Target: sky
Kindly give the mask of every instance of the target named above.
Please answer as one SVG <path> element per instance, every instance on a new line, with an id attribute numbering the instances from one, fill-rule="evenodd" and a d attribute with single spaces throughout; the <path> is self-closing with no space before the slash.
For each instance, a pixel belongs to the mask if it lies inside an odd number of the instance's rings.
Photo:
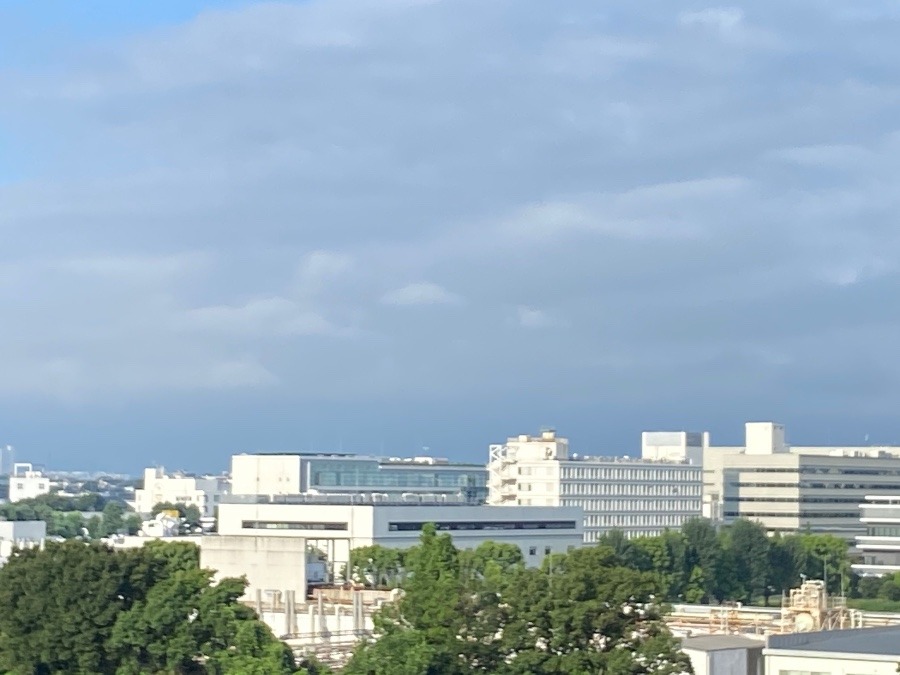
<path id="1" fill-rule="evenodd" d="M 136 472 L 151 463 L 193 470 L 223 470 L 231 454 L 248 451 L 337 451 L 486 460 L 488 444 L 553 426 L 584 454 L 636 454 L 642 430 L 710 430 L 714 443 L 741 443 L 745 420 L 779 420 L 794 444 L 900 443 L 900 277 L 900 80 L 897 73 L 900 3 L 770 0 L 733 4 L 572 0 L 319 0 L 279 2 L 5 0 L 0 11 L 0 440 L 16 447 L 17 459 L 59 468 Z"/>

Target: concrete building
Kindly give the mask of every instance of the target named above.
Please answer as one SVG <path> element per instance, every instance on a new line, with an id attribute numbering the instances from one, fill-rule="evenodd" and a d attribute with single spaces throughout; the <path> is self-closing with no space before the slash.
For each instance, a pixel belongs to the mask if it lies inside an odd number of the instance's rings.
<path id="1" fill-rule="evenodd" d="M 763 655 L 766 675 L 896 675 L 900 656 L 900 626 L 823 631 L 769 636 Z"/>
<path id="2" fill-rule="evenodd" d="M 4 563 L 16 548 L 29 548 L 43 545 L 46 539 L 46 521 L 0 521 L 0 566 Z"/>
<path id="3" fill-rule="evenodd" d="M 578 508 L 584 512 L 584 543 L 593 543 L 608 530 L 619 529 L 628 536 L 657 535 L 666 529 L 677 529 L 688 519 L 701 516 L 702 468 L 692 462 L 694 438 L 683 437 L 684 454 L 672 448 L 681 441 L 660 436 L 645 437 L 648 457 L 642 459 L 585 456 L 570 452 L 568 440 L 557 436 L 554 431 L 545 431 L 539 436 L 510 437 L 505 444 L 490 446 L 489 479 L 489 503 L 498 506 L 536 506 Z"/>
<path id="4" fill-rule="evenodd" d="M 487 496 L 487 471 L 483 465 L 459 463 L 451 463 L 446 459 L 430 457 L 400 458 L 383 458 L 346 454 L 263 454 L 238 454 L 232 457 L 232 493 L 240 495 L 277 495 L 375 493 L 399 496 L 406 494 L 421 494 L 457 496 L 472 504 L 485 503 Z"/>
<path id="5" fill-rule="evenodd" d="M 337 574 L 348 561 L 351 549 L 373 545 L 407 549 L 417 544 L 425 524 L 434 523 L 439 531 L 450 534 L 456 548 L 473 548 L 486 541 L 513 543 L 521 549 L 528 565 L 539 565 L 548 554 L 566 552 L 583 544 L 582 511 L 577 508 L 511 507 L 494 507 L 450 501 L 399 501 L 388 496 L 366 495 L 303 496 L 244 496 L 232 495 L 219 506 L 218 535 L 304 539 L 307 545 L 323 553 Z"/>
<path id="6" fill-rule="evenodd" d="M 51 482 L 49 477 L 39 470 L 35 469 L 31 463 L 14 463 L 9 483 L 9 502 L 16 502 L 27 499 L 31 499 L 50 492 L 51 488 Z"/>
<path id="7" fill-rule="evenodd" d="M 282 592 L 292 592 L 303 601 L 307 595 L 307 543 L 304 537 L 280 537 L 267 535 L 244 536 L 210 535 L 202 538 L 200 546 L 200 563 L 202 568 L 215 570 L 217 580 L 229 577 L 246 577 L 248 583 L 244 598 L 255 598 L 258 594 L 275 591 Z"/>
<path id="8" fill-rule="evenodd" d="M 895 496 L 867 496 L 865 502 L 860 505 L 860 522 L 866 533 L 856 536 L 856 548 L 862 554 L 863 562 L 853 565 L 853 570 L 859 575 L 882 575 L 900 571 L 900 491 Z"/>
<path id="9" fill-rule="evenodd" d="M 771 532 L 792 533 L 808 529 L 813 532 L 832 534 L 852 541 L 866 530 L 859 520 L 859 505 L 870 495 L 900 495 L 900 457 L 887 453 L 862 453 L 840 448 L 790 448 L 786 443 L 784 426 L 769 422 L 746 423 L 746 444 L 739 447 L 721 447 L 706 445 L 703 455 L 704 515 L 727 523 L 741 517 L 761 522 Z"/>
<path id="10" fill-rule="evenodd" d="M 736 635 L 706 635 L 683 639 L 681 645 L 682 651 L 690 658 L 694 675 L 763 675 L 763 659 L 762 655 L 765 644 L 762 640 Z"/>
<path id="11" fill-rule="evenodd" d="M 202 516 L 213 516 L 220 499 L 229 491 L 228 481 L 222 476 L 196 476 L 179 473 L 168 475 L 162 467 L 146 468 L 144 472 L 143 488 L 135 490 L 134 508 L 139 514 L 149 515 L 156 504 L 169 502 L 173 504 L 194 505 L 200 510 Z"/>

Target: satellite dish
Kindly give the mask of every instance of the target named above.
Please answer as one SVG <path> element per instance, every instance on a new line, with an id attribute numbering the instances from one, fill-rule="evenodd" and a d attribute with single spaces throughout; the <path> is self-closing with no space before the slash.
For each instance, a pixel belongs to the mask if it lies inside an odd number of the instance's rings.
<path id="1" fill-rule="evenodd" d="M 796 632 L 812 632 L 815 628 L 815 619 L 808 613 L 800 613 L 795 618 L 795 628 Z"/>

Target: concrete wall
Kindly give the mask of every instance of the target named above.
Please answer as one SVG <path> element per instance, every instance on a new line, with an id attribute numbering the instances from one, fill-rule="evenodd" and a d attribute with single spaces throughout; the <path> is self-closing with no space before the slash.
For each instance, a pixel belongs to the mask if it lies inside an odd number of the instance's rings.
<path id="1" fill-rule="evenodd" d="M 231 468 L 232 482 L 231 488 L 232 494 L 243 495 L 270 495 L 299 494 L 303 492 L 301 485 L 301 458 L 297 455 L 264 455 L 243 454 L 232 456 L 232 464 Z"/>
<path id="2" fill-rule="evenodd" d="M 809 652 L 803 655 L 792 655 L 794 656 L 766 654 L 764 658 L 766 675 L 778 675 L 783 672 L 820 673 L 827 675 L 896 675 L 898 658 L 889 659 L 883 656 L 881 661 L 868 660 L 862 655 L 856 658 L 846 655 Z"/>
<path id="3" fill-rule="evenodd" d="M 306 573 L 306 539 L 300 537 L 288 538 L 261 536 L 230 536 L 220 535 L 203 536 L 200 551 L 201 567 L 216 570 L 216 579 L 245 576 L 248 582 L 245 598 L 256 598 L 257 591 L 294 591 L 297 598 L 305 598 L 307 590 Z"/>
<path id="4" fill-rule="evenodd" d="M 40 541 L 46 538 L 46 522 L 41 520 L 36 521 L 0 521 L 0 540 L 12 541 L 23 540 Z"/>

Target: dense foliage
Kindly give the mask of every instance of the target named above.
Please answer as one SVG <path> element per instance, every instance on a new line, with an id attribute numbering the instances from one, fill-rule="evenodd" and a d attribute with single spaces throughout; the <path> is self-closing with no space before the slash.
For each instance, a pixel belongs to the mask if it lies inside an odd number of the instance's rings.
<path id="1" fill-rule="evenodd" d="M 384 607 L 375 617 L 376 640 L 360 647 L 345 670 L 346 675 L 461 675 L 480 672 L 501 675 L 531 675 L 581 673 L 622 675 L 691 673 L 690 665 L 661 621 L 662 607 L 656 602 L 662 590 L 659 575 L 626 568 L 611 548 L 604 546 L 590 547 L 550 557 L 542 569 L 525 568 L 519 549 L 509 545 L 488 543 L 471 552 L 455 550 L 449 536 L 427 527 L 418 546 L 402 554 L 402 593 L 397 601 Z M 389 566 L 373 571 L 373 581 L 383 581 L 395 568 Z M 393 564 L 386 558 L 377 565 Z M 381 553 L 369 548 L 368 554 Z"/>
<path id="2" fill-rule="evenodd" d="M 654 575 L 660 585 L 661 597 L 670 602 L 706 603 L 728 601 L 763 601 L 773 594 L 779 595 L 799 585 L 803 578 L 827 578 L 829 590 L 834 593 L 849 589 L 851 577 L 847 542 L 831 535 L 801 534 L 769 537 L 761 524 L 747 520 L 739 520 L 729 526 L 718 530 L 706 519 L 689 520 L 680 531 L 668 531 L 659 536 L 628 539 L 619 531 L 614 530 L 601 537 L 598 545 L 613 550 L 617 565 Z M 390 588 L 400 586 L 407 573 L 407 551 L 370 546 L 352 551 L 349 572 L 352 580 L 369 586 Z M 510 546 L 509 557 L 501 563 L 522 559 L 518 550 Z M 483 554 L 462 551 L 462 559 Z M 885 592 L 900 599 L 900 590 Z M 493 551 L 493 564 L 501 564 Z"/>
<path id="3" fill-rule="evenodd" d="M 133 534 L 139 530 L 141 523 L 140 517 L 127 511 L 123 503 L 118 501 L 108 501 L 98 494 L 88 494 L 71 497 L 51 493 L 13 503 L 0 504 L 0 519 L 12 521 L 42 520 L 47 523 L 47 536 L 52 537 L 72 538 L 82 536 L 90 538 L 99 538 L 122 531 Z M 97 513 L 86 517 L 84 513 Z"/>
<path id="4" fill-rule="evenodd" d="M 10 675 L 114 673 L 124 675 L 143 673 L 265 675 L 295 672 L 291 652 L 256 617 L 252 609 L 237 602 L 244 589 L 244 580 L 228 579 L 213 585 L 209 571 L 200 570 L 198 550 L 193 544 L 152 542 L 141 548 L 117 552 L 101 545 L 71 541 L 47 545 L 46 550 L 30 549 L 16 552 L 0 572 L 0 669 Z"/>

